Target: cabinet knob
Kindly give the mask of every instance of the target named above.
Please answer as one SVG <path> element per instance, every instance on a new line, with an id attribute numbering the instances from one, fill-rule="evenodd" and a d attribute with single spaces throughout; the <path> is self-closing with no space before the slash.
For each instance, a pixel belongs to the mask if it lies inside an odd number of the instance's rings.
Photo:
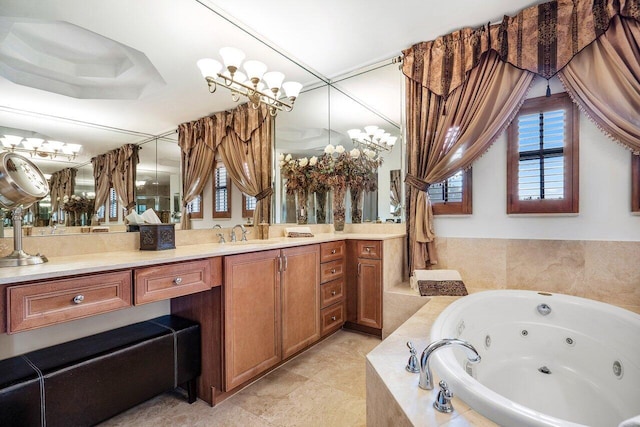
<path id="1" fill-rule="evenodd" d="M 332 296 L 335 296 L 337 293 L 334 289 L 331 293 Z"/>
<path id="2" fill-rule="evenodd" d="M 369 251 L 370 253 L 371 249 L 370 247 L 366 247 L 365 249 L 368 253 Z"/>
<path id="3" fill-rule="evenodd" d="M 331 270 L 331 273 L 334 274 L 336 273 L 336 269 L 335 268 Z"/>
<path id="4" fill-rule="evenodd" d="M 84 295 L 80 294 L 78 295 L 77 295 L 73 298 L 73 302 L 76 304 L 79 304 L 83 302 L 84 300 Z"/>
<path id="5" fill-rule="evenodd" d="M 331 252 L 331 254 L 336 254 L 336 249 L 333 249 Z"/>
<path id="6" fill-rule="evenodd" d="M 177 277 L 173 280 L 174 284 L 179 285 L 182 283 L 183 279 L 181 277 Z"/>
<path id="7" fill-rule="evenodd" d="M 336 321 L 336 316 L 332 316 L 331 319 L 332 321 Z"/>

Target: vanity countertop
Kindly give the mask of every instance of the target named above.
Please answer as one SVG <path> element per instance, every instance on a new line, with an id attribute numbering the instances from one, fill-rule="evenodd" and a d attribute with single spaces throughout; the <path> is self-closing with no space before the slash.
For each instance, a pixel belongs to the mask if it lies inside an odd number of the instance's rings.
<path id="1" fill-rule="evenodd" d="M 400 238 L 405 235 L 399 233 L 387 234 L 354 233 L 322 233 L 311 237 L 293 238 L 281 237 L 271 238 L 267 240 L 251 240 L 243 242 L 211 243 L 178 246 L 174 249 L 158 251 L 127 250 L 79 255 L 50 257 L 48 262 L 37 265 L 4 268 L 0 270 L 0 285 L 15 284 L 24 282 L 62 277 L 72 275 L 87 274 L 113 270 L 123 269 L 212 257 L 276 249 L 312 244 L 343 240 L 383 240 Z"/>

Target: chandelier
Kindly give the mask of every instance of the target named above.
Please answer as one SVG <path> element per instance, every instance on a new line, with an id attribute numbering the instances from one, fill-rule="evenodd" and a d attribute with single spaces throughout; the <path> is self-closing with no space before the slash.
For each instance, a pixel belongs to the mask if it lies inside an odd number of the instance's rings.
<path id="1" fill-rule="evenodd" d="M 238 102 L 242 96 L 248 98 L 253 108 L 257 109 L 261 103 L 267 105 L 272 116 L 276 115 L 278 110 L 291 111 L 302 87 L 300 83 L 291 81 L 283 83 L 285 77 L 283 73 L 276 71 L 267 72 L 267 66 L 261 62 L 254 60 L 249 60 L 244 63 L 244 68 L 246 75 L 238 71 L 246 55 L 241 50 L 231 47 L 223 47 L 220 52 L 226 71 L 222 72 L 223 66 L 220 62 L 209 58 L 201 59 L 196 63 L 208 85 L 210 93 L 214 93 L 218 85 L 225 87 L 231 91 L 233 101 Z"/>
<path id="2" fill-rule="evenodd" d="M 18 152 L 29 153 L 31 157 L 37 156 L 45 158 L 65 157 L 70 161 L 76 158 L 81 148 L 81 144 L 74 144 L 34 137 L 26 137 L 11 135 L 4 135 L 0 140 L 4 149 L 11 152 Z"/>
<path id="3" fill-rule="evenodd" d="M 376 126 L 364 126 L 364 132 L 359 129 L 352 129 L 348 130 L 349 136 L 356 147 L 372 149 L 378 153 L 382 151 L 391 151 L 397 140 L 397 137 L 390 134 L 383 129 Z"/>

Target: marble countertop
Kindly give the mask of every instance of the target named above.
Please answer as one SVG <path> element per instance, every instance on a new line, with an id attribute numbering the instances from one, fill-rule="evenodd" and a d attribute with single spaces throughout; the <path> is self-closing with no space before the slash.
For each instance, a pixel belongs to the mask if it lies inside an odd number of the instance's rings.
<path id="1" fill-rule="evenodd" d="M 382 240 L 400 238 L 405 234 L 323 233 L 312 237 L 294 238 L 280 237 L 263 240 L 251 240 L 243 242 L 212 243 L 176 246 L 176 249 L 157 251 L 128 250 L 80 255 L 51 257 L 47 262 L 42 264 L 7 268 L 0 269 L 0 285 L 13 284 L 36 280 L 48 279 L 72 275 L 92 273 L 190 260 L 204 258 L 284 248 L 310 244 L 320 243 L 343 240 Z"/>

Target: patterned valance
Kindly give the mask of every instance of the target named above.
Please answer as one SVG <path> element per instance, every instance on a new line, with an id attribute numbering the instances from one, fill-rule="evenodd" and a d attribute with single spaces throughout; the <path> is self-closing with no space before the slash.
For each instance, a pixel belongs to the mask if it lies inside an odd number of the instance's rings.
<path id="1" fill-rule="evenodd" d="M 491 50 L 496 51 L 501 59 L 518 68 L 530 71 L 548 79 L 564 67 L 573 57 L 605 32 L 614 17 L 620 16 L 640 21 L 640 0 L 557 0 L 530 7 L 511 17 L 505 16 L 501 23 L 474 29 L 467 28 L 439 37 L 433 41 L 417 43 L 404 51 L 403 72 L 407 77 L 421 84 L 436 94 L 446 97 L 464 82 L 469 71 L 478 65 L 480 56 Z"/>

